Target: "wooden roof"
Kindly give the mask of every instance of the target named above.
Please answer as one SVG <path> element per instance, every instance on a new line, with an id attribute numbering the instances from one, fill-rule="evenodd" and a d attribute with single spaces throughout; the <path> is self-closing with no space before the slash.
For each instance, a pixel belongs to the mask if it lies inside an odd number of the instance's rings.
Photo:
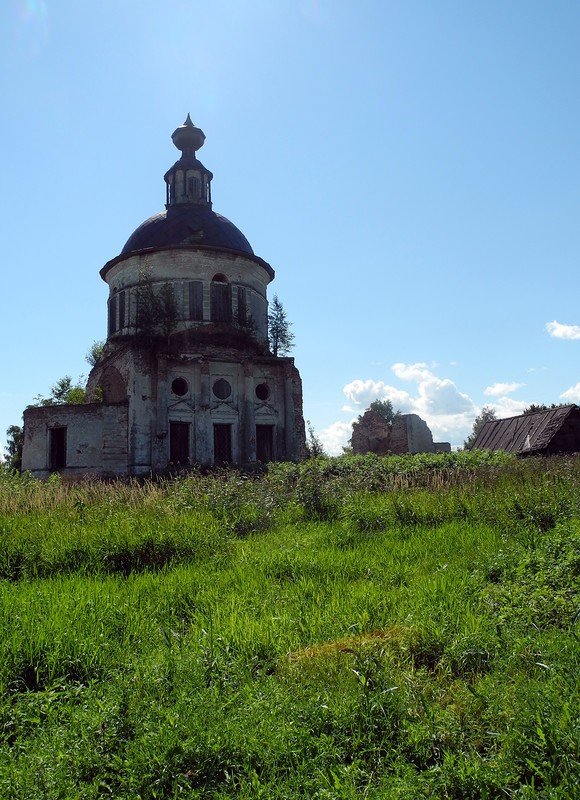
<path id="1" fill-rule="evenodd" d="M 521 454 L 528 454 L 541 452 L 547 448 L 555 434 L 559 431 L 566 419 L 577 409 L 577 405 L 572 404 L 529 414 L 487 422 L 480 431 L 471 449 L 486 449 L 494 451 L 499 450 Z"/>

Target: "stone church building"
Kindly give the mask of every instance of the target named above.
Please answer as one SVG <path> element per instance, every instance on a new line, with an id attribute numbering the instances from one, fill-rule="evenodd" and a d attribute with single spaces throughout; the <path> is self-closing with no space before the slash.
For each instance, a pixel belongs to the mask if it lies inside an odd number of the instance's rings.
<path id="1" fill-rule="evenodd" d="M 256 254 L 240 230 L 212 209 L 211 173 L 196 156 L 206 137 L 188 116 L 186 122 L 175 130 L 171 139 L 182 155 L 165 174 L 166 209 L 148 219 L 132 233 L 120 254 L 106 263 L 99 274 L 108 285 L 108 334 L 103 354 L 89 374 L 85 404 L 28 408 L 24 413 L 23 469 L 41 478 L 56 470 L 67 476 L 99 476 L 144 475 L 193 464 L 245 464 L 275 460 L 298 460 L 304 456 L 305 444 L 301 380 L 292 358 L 274 356 L 269 352 L 267 287 L 274 277 L 274 269 Z"/>

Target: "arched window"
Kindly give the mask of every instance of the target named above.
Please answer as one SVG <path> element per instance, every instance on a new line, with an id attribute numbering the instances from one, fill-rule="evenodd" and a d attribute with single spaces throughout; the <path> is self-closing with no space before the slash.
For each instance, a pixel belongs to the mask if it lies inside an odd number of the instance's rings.
<path id="1" fill-rule="evenodd" d="M 121 330 L 125 328 L 126 322 L 126 298 L 125 291 L 120 291 L 118 295 L 119 321 L 119 329 Z"/>
<path id="2" fill-rule="evenodd" d="M 187 178 L 187 195 L 188 199 L 196 200 L 200 197 L 201 193 L 201 185 L 200 178 L 196 175 L 189 175 Z"/>
<path id="3" fill-rule="evenodd" d="M 202 281 L 190 281 L 188 286 L 189 314 L 189 319 L 195 321 L 203 321 L 203 285 Z"/>
<path id="4" fill-rule="evenodd" d="M 116 403 L 123 402 L 127 397 L 127 392 L 126 383 L 121 374 L 115 366 L 108 366 L 102 373 L 99 383 L 102 393 L 104 402 L 109 403 Z"/>
<path id="5" fill-rule="evenodd" d="M 246 287 L 237 286 L 237 312 L 236 321 L 238 325 L 242 327 L 246 326 L 248 321 L 247 310 Z"/>
<path id="6" fill-rule="evenodd" d="M 232 298 L 231 287 L 226 278 L 223 274 L 219 273 L 212 278 L 210 294 L 211 318 L 212 322 L 220 322 L 231 323 L 232 319 Z"/>

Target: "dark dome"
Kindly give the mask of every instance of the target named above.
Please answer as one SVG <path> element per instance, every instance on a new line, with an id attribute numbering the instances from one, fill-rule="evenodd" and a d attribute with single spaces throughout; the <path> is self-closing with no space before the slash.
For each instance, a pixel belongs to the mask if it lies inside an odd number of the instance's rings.
<path id="1" fill-rule="evenodd" d="M 151 217 L 141 224 L 132 234 L 121 251 L 122 255 L 148 248 L 155 248 L 185 245 L 202 245 L 239 251 L 251 255 L 255 255 L 248 241 L 238 228 L 226 218 L 212 211 L 207 205 L 197 204 L 184 204 L 169 207 L 168 209 Z"/>

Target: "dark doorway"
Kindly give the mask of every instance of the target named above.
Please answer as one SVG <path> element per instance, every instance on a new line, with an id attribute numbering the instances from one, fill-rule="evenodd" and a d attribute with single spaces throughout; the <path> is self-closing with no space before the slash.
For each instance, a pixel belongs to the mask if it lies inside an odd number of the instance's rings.
<path id="1" fill-rule="evenodd" d="M 55 471 L 66 468 L 67 435 L 66 437 L 67 427 L 56 427 L 49 430 L 49 464 L 50 470 Z"/>
<path id="2" fill-rule="evenodd" d="M 268 462 L 273 460 L 273 425 L 256 425 L 256 457 L 258 462 Z"/>
<path id="3" fill-rule="evenodd" d="M 174 464 L 184 465 L 189 464 L 189 433 L 190 427 L 189 423 L 179 422 L 170 422 L 170 462 Z"/>
<path id="4" fill-rule="evenodd" d="M 214 424 L 214 463 L 230 463 L 232 460 L 231 424 Z"/>

